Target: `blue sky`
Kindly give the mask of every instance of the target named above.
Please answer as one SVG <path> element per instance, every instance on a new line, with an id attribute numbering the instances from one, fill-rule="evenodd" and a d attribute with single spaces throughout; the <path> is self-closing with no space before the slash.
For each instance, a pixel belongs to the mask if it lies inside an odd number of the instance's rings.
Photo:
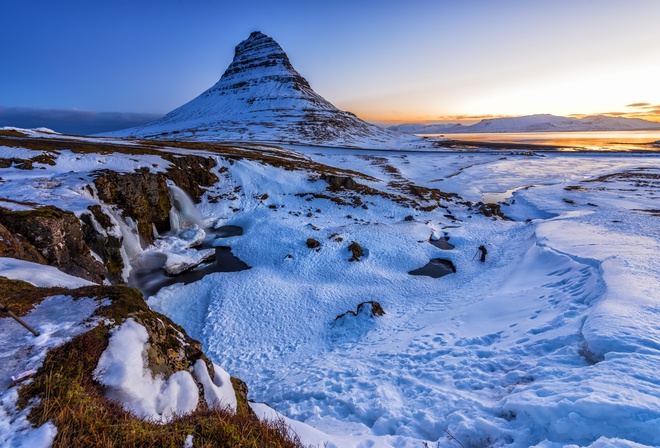
<path id="1" fill-rule="evenodd" d="M 280 1 L 155 0 L 73 1 L 22 0 L 4 4 L 0 21 L 0 41 L 3 45 L 0 75 L 0 125 L 10 125 L 17 115 L 47 117 L 52 110 L 98 113 L 87 116 L 92 121 L 101 119 L 134 113 L 139 120 L 150 119 L 185 103 L 215 83 L 231 61 L 235 45 L 257 29 L 279 42 L 296 68 L 320 94 L 342 109 L 353 111 L 364 119 L 387 121 L 453 121 L 490 115 L 628 113 L 660 120 L 660 91 L 655 80 L 660 79 L 660 2 L 655 0 L 453 1 L 343 1 L 324 2 Z M 625 107 L 636 102 L 645 106 Z"/>

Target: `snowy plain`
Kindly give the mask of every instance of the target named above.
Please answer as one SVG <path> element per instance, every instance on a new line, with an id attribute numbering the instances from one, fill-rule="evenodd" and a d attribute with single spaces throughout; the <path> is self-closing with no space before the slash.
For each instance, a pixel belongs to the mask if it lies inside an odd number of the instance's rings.
<path id="1" fill-rule="evenodd" d="M 471 447 L 660 446 L 660 256 L 659 226 L 660 158 L 655 154 L 546 153 L 528 156 L 501 151 L 453 152 L 372 151 L 309 147 L 288 147 L 318 163 L 356 171 L 355 181 L 394 195 L 405 182 L 453 193 L 472 203 L 483 200 L 485 194 L 513 191 L 500 208 L 510 220 L 487 218 L 459 200 L 446 200 L 446 207 L 424 212 L 380 195 L 361 195 L 362 204 L 340 203 L 325 197 L 327 183 L 305 169 L 291 171 L 244 159 L 231 162 L 217 156 L 219 179 L 197 207 L 207 226 L 242 226 L 243 234 L 222 240 L 251 270 L 212 273 L 195 283 L 170 285 L 148 299 L 148 304 L 184 327 L 218 366 L 248 383 L 254 411 L 265 418 L 283 415 L 305 443 L 322 446 Z M 97 168 L 128 172 L 143 167 L 162 171 L 169 163 L 156 156 L 84 155 L 61 151 L 54 166 L 38 165 L 34 171 L 4 168 L 0 193 L 5 200 L 54 205 L 77 212 L 99 201 L 83 189 Z M 434 258 L 451 259 L 457 273 L 438 278 L 408 275 Z M 378 301 L 387 314 L 377 318 L 334 319 L 366 301 Z M 11 415 L 12 389 L 3 391 L 3 437 L 10 437 L 19 419 Z M 31 267 L 4 260 L 0 275 L 28 279 Z M 152 250 L 181 252 L 176 239 L 161 239 Z M 365 249 L 360 261 L 350 262 L 347 247 L 354 240 Z M 137 327 L 126 331 L 139 351 L 144 336 Z M 442 250 L 428 241 L 447 236 L 454 250 Z M 489 249 L 485 264 L 474 258 L 481 243 Z M 20 149 L 6 148 L 7 157 L 26 157 Z M 309 237 L 320 241 L 319 251 L 306 246 Z M 73 280 L 55 275 L 42 282 Z M 2 370 L 3 374 L 15 373 L 16 365 Z M 55 429 L 46 429 L 46 442 Z M 93 308 L 76 319 L 85 320 Z M 208 199 L 223 196 L 216 204 Z"/>
<path id="2" fill-rule="evenodd" d="M 361 172 L 380 180 L 365 183 L 387 189 L 387 183 L 402 177 L 422 186 L 439 188 L 475 202 L 486 193 L 520 188 L 502 208 L 514 221 L 491 220 L 459 205 L 433 212 L 416 212 L 382 198 L 369 198 L 368 209 L 340 207 L 328 200 L 305 201 L 294 193 L 313 191 L 319 185 L 301 175 L 245 162 L 226 166 L 232 176 L 222 188 L 242 187 L 243 194 L 234 203 L 202 205 L 203 215 L 222 224 L 241 225 L 245 234 L 232 242 L 232 251 L 253 268 L 249 271 L 213 274 L 194 284 L 168 287 L 148 300 L 151 306 L 181 323 L 193 337 L 199 338 L 214 361 L 252 385 L 250 398 L 266 403 L 287 417 L 310 425 L 325 434 L 329 446 L 420 446 L 424 441 L 442 446 L 458 446 L 446 430 L 465 446 L 655 446 L 660 444 L 660 378 L 654 366 L 659 362 L 658 302 L 660 258 L 657 221 L 658 159 L 656 155 L 549 154 L 538 158 L 498 153 L 424 154 L 297 148 L 321 163 Z M 367 300 L 380 301 L 387 315 L 359 325 L 336 327 L 333 318 Z M 451 259 L 458 273 L 439 279 L 411 276 L 407 273 L 436 257 Z M 367 254 L 361 262 L 350 263 L 346 248 L 349 241 L 359 241 Z M 457 248 L 445 252 L 428 243 L 429 237 L 446 234 Z M 478 245 L 487 245 L 490 254 L 485 265 L 472 259 Z M 319 253 L 307 248 L 304 241 L 311 236 L 322 242 Z M 633 173 L 594 182 L 598 177 L 623 172 Z M 267 193 L 267 202 L 253 199 Z M 300 211 L 304 219 L 288 213 Z M 415 221 L 403 220 L 411 213 Z M 320 443 L 316 432 L 312 442 Z"/>

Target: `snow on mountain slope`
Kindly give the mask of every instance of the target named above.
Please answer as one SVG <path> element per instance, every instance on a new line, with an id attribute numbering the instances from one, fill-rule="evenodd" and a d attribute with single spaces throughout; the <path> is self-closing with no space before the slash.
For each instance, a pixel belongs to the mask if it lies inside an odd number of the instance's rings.
<path id="1" fill-rule="evenodd" d="M 583 123 L 605 130 L 639 130 L 660 129 L 660 123 L 656 123 L 641 119 L 635 118 L 630 118 L 614 117 L 602 115 L 598 115 L 594 116 L 588 116 L 579 120 Z"/>
<path id="2" fill-rule="evenodd" d="M 403 125 L 393 126 L 387 129 L 410 134 L 459 133 L 488 133 L 521 132 L 601 131 L 636 130 L 653 130 L 660 129 L 660 123 L 653 122 L 640 119 L 604 116 L 605 115 L 589 116 L 580 119 L 546 114 L 535 114 L 526 116 L 485 119 L 473 125 L 468 126 L 456 125 Z"/>
<path id="3" fill-rule="evenodd" d="M 449 129 L 461 128 L 463 126 L 460 124 L 453 124 L 449 123 L 443 124 L 433 124 L 427 125 L 419 123 L 402 123 L 402 124 L 391 126 L 386 129 L 390 130 L 410 134 L 416 134 L 421 133 L 428 134 L 441 133 L 445 132 Z"/>
<path id="4" fill-rule="evenodd" d="M 306 80 L 294 68 L 285 52 L 273 39 L 259 32 L 254 32 L 236 47 L 234 59 L 221 78 L 215 85 L 188 103 L 172 111 L 159 120 L 138 127 L 112 133 L 106 135 L 157 138 L 170 138 L 199 140 L 260 141 L 313 144 L 335 146 L 397 147 L 412 140 L 363 121 L 351 113 L 340 110 L 315 92 Z"/>

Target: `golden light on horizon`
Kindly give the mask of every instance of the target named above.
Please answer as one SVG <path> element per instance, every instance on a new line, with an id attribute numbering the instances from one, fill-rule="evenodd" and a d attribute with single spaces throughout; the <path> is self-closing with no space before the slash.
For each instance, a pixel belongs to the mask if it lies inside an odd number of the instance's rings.
<path id="1" fill-rule="evenodd" d="M 647 51 L 636 53 L 632 51 L 624 58 L 591 60 L 584 56 L 584 60 L 567 59 L 561 64 L 553 64 L 549 57 L 547 66 L 532 62 L 515 70 L 502 70 L 495 74 L 470 71 L 465 76 L 455 73 L 441 73 L 433 83 L 420 76 L 425 81 L 411 86 L 397 87 L 391 91 L 381 88 L 378 93 L 357 98 L 347 98 L 336 103 L 338 107 L 350 111 L 367 120 L 394 123 L 417 122 L 448 122 L 473 123 L 485 118 L 492 118 L 542 114 L 565 116 L 609 115 L 660 122 L 660 91 L 657 81 L 660 77 L 660 50 Z M 650 57 L 656 52 L 658 57 Z"/>

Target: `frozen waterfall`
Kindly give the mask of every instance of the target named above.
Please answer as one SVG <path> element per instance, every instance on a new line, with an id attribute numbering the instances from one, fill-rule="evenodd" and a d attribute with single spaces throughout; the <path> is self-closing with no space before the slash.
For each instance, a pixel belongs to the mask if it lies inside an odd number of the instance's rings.
<path id="1" fill-rule="evenodd" d="M 176 233 L 183 228 L 196 225 L 201 229 L 205 228 L 205 226 L 201 216 L 194 203 L 184 190 L 173 184 L 169 184 L 168 186 L 172 207 L 170 211 L 170 223 L 171 231 Z"/>

